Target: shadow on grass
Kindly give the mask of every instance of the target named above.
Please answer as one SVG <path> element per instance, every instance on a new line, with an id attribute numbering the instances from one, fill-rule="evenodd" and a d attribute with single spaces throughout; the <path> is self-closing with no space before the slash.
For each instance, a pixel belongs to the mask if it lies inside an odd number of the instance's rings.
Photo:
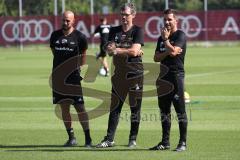
<path id="1" fill-rule="evenodd" d="M 88 152 L 86 151 L 92 152 L 92 151 L 96 152 L 100 151 L 99 152 L 109 151 L 107 152 L 115 151 L 119 152 L 120 151 L 150 151 L 146 148 L 137 148 L 139 147 L 133 148 L 123 148 L 121 147 L 126 147 L 126 145 L 121 145 L 109 148 L 97 148 L 93 147 L 91 148 L 87 148 L 83 146 L 68 147 L 64 147 L 61 145 L 0 145 L 0 149 L 6 149 L 5 152 L 58 152 L 81 151 Z M 121 148 L 118 148 L 119 147 Z"/>
<path id="2" fill-rule="evenodd" d="M 16 148 L 17 150 L 17 148 L 21 149 L 26 148 L 42 148 L 40 147 L 47 148 L 51 148 L 58 147 L 63 148 L 63 146 L 61 145 L 0 145 L 0 148 L 3 149 L 7 149 Z"/>

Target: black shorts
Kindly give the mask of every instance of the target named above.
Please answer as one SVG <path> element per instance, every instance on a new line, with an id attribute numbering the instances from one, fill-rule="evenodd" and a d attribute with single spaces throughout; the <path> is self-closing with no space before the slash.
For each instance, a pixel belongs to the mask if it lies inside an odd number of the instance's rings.
<path id="1" fill-rule="evenodd" d="M 105 50 L 104 49 L 105 43 L 101 43 L 100 46 L 100 52 L 98 56 L 98 57 L 102 57 L 103 58 L 107 56 L 105 55 L 107 55 Z"/>
<path id="2" fill-rule="evenodd" d="M 77 86 L 72 93 L 69 93 L 69 91 L 64 93 L 64 90 L 60 92 L 58 92 L 54 90 L 52 92 L 53 100 L 53 104 L 69 103 L 73 105 L 80 104 L 84 104 L 83 92 L 82 91 L 81 83 L 80 82 L 77 84 L 71 84 L 73 85 L 77 85 Z M 76 92 L 77 89 L 77 93 L 73 93 Z"/>

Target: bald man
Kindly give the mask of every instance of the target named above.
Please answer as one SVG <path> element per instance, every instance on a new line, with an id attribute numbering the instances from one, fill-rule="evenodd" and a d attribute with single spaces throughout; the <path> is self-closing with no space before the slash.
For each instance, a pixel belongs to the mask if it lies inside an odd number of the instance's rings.
<path id="1" fill-rule="evenodd" d="M 77 145 L 77 143 L 72 126 L 72 118 L 70 112 L 70 107 L 72 104 L 77 112 L 77 116 L 80 123 L 84 131 L 85 137 L 85 147 L 91 147 L 92 141 L 90 135 L 88 115 L 85 110 L 81 84 L 80 82 L 82 79 L 80 75 L 80 67 L 85 63 L 86 51 L 88 47 L 87 39 L 84 34 L 74 28 L 74 23 L 75 19 L 74 17 L 74 13 L 70 11 L 64 11 L 62 18 L 62 28 L 53 32 L 50 39 L 50 47 L 52 51 L 53 56 L 52 79 L 52 86 L 53 104 L 59 105 L 61 109 L 62 119 L 69 137 L 67 141 L 64 145 L 68 147 Z"/>

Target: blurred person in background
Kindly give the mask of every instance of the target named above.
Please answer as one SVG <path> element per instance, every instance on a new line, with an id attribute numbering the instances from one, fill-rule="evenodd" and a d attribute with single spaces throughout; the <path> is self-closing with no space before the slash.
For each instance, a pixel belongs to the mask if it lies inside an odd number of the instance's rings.
<path id="1" fill-rule="evenodd" d="M 111 26 L 108 24 L 107 23 L 107 18 L 105 17 L 101 17 L 100 20 L 101 24 L 98 26 L 94 32 L 94 37 L 96 37 L 99 33 L 100 37 L 100 52 L 96 54 L 96 58 L 99 59 L 100 59 L 102 66 L 99 71 L 100 74 L 104 76 L 109 76 L 109 68 L 107 60 L 107 55 L 105 50 L 104 47 L 108 41 L 108 38 Z"/>

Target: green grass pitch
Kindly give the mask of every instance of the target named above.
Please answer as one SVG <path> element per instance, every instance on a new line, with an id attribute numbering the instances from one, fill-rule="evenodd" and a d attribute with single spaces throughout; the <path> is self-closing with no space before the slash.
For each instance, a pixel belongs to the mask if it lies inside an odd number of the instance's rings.
<path id="1" fill-rule="evenodd" d="M 93 159 L 102 160 L 114 160 L 118 159 L 135 160 L 154 160 L 158 159 L 165 160 L 228 160 L 237 160 L 240 156 L 240 64 L 240 46 L 222 47 L 224 46 L 210 47 L 189 47 L 187 53 L 185 62 L 186 72 L 186 89 L 191 97 L 191 103 L 187 105 L 187 112 L 189 120 L 188 133 L 188 150 L 179 154 L 172 151 L 177 145 L 179 135 L 177 122 L 175 118 L 175 111 L 172 109 L 173 116 L 171 134 L 171 150 L 161 152 L 149 151 L 148 148 L 159 143 L 161 136 L 161 127 L 159 118 L 159 111 L 157 105 L 157 99 L 154 95 L 149 97 L 144 97 L 142 107 L 142 115 L 139 134 L 137 142 L 138 146 L 134 149 L 127 148 L 129 129 L 130 125 L 129 118 L 130 113 L 128 105 L 124 105 L 115 139 L 116 147 L 105 149 L 85 149 L 83 132 L 78 122 L 73 123 L 79 145 L 78 147 L 68 148 L 60 147 L 66 141 L 67 137 L 62 121 L 55 115 L 55 107 L 51 102 L 51 89 L 49 85 L 49 77 L 51 72 L 52 60 L 52 56 L 50 50 L 47 46 L 28 46 L 21 53 L 18 48 L 0 48 L 0 160 L 39 160 L 46 159 L 51 160 L 64 159 L 69 160 L 82 159 L 89 160 Z M 94 145 L 100 142 L 106 133 L 108 113 L 90 120 L 91 133 Z M 154 83 L 159 69 L 158 65 L 153 63 L 154 44 L 147 44 L 144 48 L 144 63 L 149 63 L 156 66 L 150 77 L 146 78 L 144 89 L 146 91 L 155 89 Z M 82 84 L 85 88 L 84 92 L 88 92 L 90 88 L 109 95 L 111 88 L 110 77 L 104 77 L 98 76 L 95 82 L 83 82 Z M 90 96 L 85 96 L 86 107 L 88 111 L 92 110 L 100 104 L 102 101 L 93 97 L 106 96 L 90 93 Z M 97 49 L 90 48 L 87 53 L 93 56 Z M 88 67 L 84 65 L 82 74 L 85 75 Z M 100 64 L 93 61 L 92 67 Z M 72 112 L 74 115 L 74 108 Z"/>

